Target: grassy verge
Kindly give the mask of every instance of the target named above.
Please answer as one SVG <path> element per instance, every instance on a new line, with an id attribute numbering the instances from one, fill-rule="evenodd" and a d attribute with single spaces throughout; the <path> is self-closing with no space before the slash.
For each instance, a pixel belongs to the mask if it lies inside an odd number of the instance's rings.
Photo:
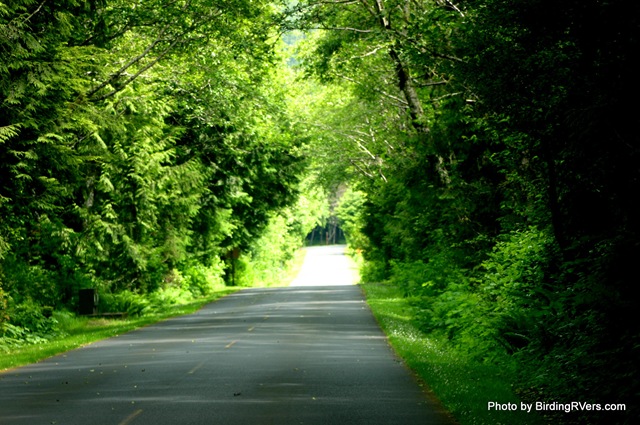
<path id="1" fill-rule="evenodd" d="M 293 258 L 290 262 L 288 268 L 284 272 L 280 281 L 282 283 L 278 286 L 288 287 L 294 280 L 299 273 L 301 269 L 307 254 L 307 250 L 303 248 L 296 251 Z"/>
<path id="2" fill-rule="evenodd" d="M 480 363 L 457 352 L 445 341 L 424 334 L 412 324 L 413 309 L 397 288 L 382 284 L 366 283 L 361 285 L 366 293 L 367 301 L 380 325 L 388 337 L 391 344 L 398 354 L 428 387 L 432 392 L 462 425 L 505 424 L 527 424 L 535 425 L 544 423 L 539 414 L 522 411 L 520 402 L 513 392 L 512 387 L 515 372 L 512 366 Z M 499 411 L 494 408 L 489 409 L 489 401 L 504 404 L 512 403 L 516 410 Z"/>
<path id="3" fill-rule="evenodd" d="M 173 317 L 192 313 L 198 310 L 206 304 L 243 288 L 222 288 L 207 297 L 184 304 L 175 305 L 164 308 L 158 312 L 128 319 L 110 319 L 79 317 L 68 313 L 54 313 L 54 317 L 59 323 L 59 335 L 47 341 L 33 345 L 28 345 L 14 349 L 0 356 L 0 371 L 30 364 L 55 355 L 107 338 L 114 336 Z"/>

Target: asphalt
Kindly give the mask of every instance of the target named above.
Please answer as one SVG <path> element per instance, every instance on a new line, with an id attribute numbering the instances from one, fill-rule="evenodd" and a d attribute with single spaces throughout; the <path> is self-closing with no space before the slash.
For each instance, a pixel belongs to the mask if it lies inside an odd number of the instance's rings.
<path id="1" fill-rule="evenodd" d="M 110 425 L 317 424 L 389 424 L 408 425 L 451 424 L 450 420 L 425 393 L 411 373 L 393 353 L 364 300 L 360 287 L 353 285 L 356 275 L 341 247 L 308 248 L 306 260 L 297 279 L 287 288 L 246 289 L 208 305 L 195 314 L 172 319 L 56 356 L 41 362 L 0 374 L 0 424 Z"/>

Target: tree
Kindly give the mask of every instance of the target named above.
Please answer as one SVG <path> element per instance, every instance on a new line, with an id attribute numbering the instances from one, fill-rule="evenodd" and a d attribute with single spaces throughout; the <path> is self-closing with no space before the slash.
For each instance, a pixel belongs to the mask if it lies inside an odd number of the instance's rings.
<path id="1" fill-rule="evenodd" d="M 597 388 L 601 398 L 611 397 L 616 387 L 634 388 L 632 355 L 639 333 L 633 321 L 631 296 L 632 256 L 638 256 L 637 208 L 629 201 L 638 190 L 637 142 L 629 107 L 639 92 L 630 53 L 637 50 L 638 21 L 631 17 L 638 6 L 629 2 L 566 2 L 560 5 L 544 1 L 509 2 L 488 0 L 456 6 L 451 2 L 361 1 L 351 2 L 307 2 L 296 5 L 303 27 L 317 31 L 300 61 L 306 73 L 322 82 L 340 82 L 341 92 L 316 115 L 324 127 L 333 129 L 333 140 L 320 131 L 318 152 L 331 152 L 325 170 L 348 169 L 342 158 L 360 143 L 382 163 L 378 167 L 385 179 L 365 168 L 355 187 L 367 194 L 362 213 L 369 265 L 367 279 L 388 279 L 415 297 L 422 297 L 420 317 L 426 330 L 443 334 L 462 349 L 475 351 L 482 358 L 518 359 L 523 394 L 531 396 L 533 388 L 543 388 L 547 397 L 577 398 L 576 388 Z M 364 138 L 354 140 L 351 131 L 366 120 L 362 109 L 378 119 L 367 134 L 384 135 L 392 150 Z M 358 112 L 346 120 L 343 104 Z M 620 396 L 632 403 L 633 388 Z M 326 106 L 332 106 L 335 118 L 328 117 Z M 358 176 L 331 171 L 331 175 Z"/>
<path id="2" fill-rule="evenodd" d="M 630 62 L 630 52 L 637 50 L 638 21 L 628 18 L 638 11 L 638 5 L 632 2 L 565 2 L 560 7 L 547 1 L 519 2 L 486 1 L 478 4 L 462 41 L 463 55 L 469 59 L 459 72 L 482 101 L 477 107 L 508 144 L 511 157 L 501 164 L 508 176 L 507 187 L 520 197 L 507 208 L 516 209 L 529 221 L 552 229 L 560 251 L 550 267 L 561 270 L 550 283 L 558 295 L 551 297 L 551 302 L 562 306 L 561 314 L 547 316 L 546 329 L 581 329 L 579 336 L 552 331 L 530 351 L 532 365 L 542 363 L 551 368 L 562 368 L 551 359 L 560 352 L 583 364 L 584 371 L 567 370 L 562 379 L 553 383 L 556 391 L 572 392 L 571 387 L 597 387 L 601 397 L 631 397 L 633 389 L 623 395 L 613 389 L 635 387 L 626 377 L 632 370 L 633 345 L 639 334 L 632 318 L 631 281 L 623 276 L 633 276 L 630 258 L 638 254 L 638 210 L 628 202 L 629 194 L 638 192 L 637 137 L 630 116 L 631 99 L 638 96 L 637 65 Z M 606 376 L 598 372 L 604 368 L 609 371 Z"/>
<path id="3" fill-rule="evenodd" d="M 269 2 L 152 1 L 141 4 L 119 1 L 37 3 L 28 0 L 1 6 L 2 49 L 0 123 L 0 214 L 3 218 L 0 229 L 5 287 L 16 303 L 35 297 L 51 305 L 73 303 L 73 295 L 80 286 L 97 286 L 105 291 L 132 290 L 144 292 L 157 288 L 179 268 L 192 261 L 209 262 L 232 246 L 246 246 L 265 227 L 271 212 L 294 202 L 301 163 L 295 134 L 289 131 L 281 83 L 276 68 L 275 39 L 271 24 L 274 10 Z"/>

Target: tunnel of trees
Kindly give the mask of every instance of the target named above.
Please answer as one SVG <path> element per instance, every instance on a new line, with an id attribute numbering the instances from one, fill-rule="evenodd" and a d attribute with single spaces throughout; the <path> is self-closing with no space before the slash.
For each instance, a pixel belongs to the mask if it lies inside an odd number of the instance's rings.
<path id="1" fill-rule="evenodd" d="M 253 279 L 273 264 L 284 266 L 315 226 L 330 229 L 336 216 L 350 246 L 364 257 L 363 279 L 399 286 L 417 307 L 415 320 L 424 332 L 440 335 L 462 352 L 482 362 L 515 362 L 520 375 L 516 387 L 522 399 L 571 400 L 626 403 L 633 415 L 638 413 L 640 338 L 636 313 L 636 262 L 640 257 L 640 147 L 637 128 L 640 72 L 637 61 L 640 5 L 636 0 L 545 0 L 327 0 L 280 2 L 257 0 L 0 0 L 0 351 L 32 335 L 47 336 L 51 311 L 77 309 L 79 289 L 96 288 L 105 302 L 134 309 L 132 300 L 171 290 L 199 297 L 223 282 L 235 254 Z"/>

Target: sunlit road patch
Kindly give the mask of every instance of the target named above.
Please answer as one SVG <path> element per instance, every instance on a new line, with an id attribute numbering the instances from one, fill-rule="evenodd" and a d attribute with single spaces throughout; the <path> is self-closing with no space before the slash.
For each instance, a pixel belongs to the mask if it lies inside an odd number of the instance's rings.
<path id="1" fill-rule="evenodd" d="M 307 254 L 303 265 L 298 275 L 291 284 L 291 286 L 337 286 L 352 285 L 356 283 L 357 277 L 357 272 L 354 265 L 350 261 L 345 252 L 345 247 L 340 245 L 331 245 L 306 248 Z"/>

